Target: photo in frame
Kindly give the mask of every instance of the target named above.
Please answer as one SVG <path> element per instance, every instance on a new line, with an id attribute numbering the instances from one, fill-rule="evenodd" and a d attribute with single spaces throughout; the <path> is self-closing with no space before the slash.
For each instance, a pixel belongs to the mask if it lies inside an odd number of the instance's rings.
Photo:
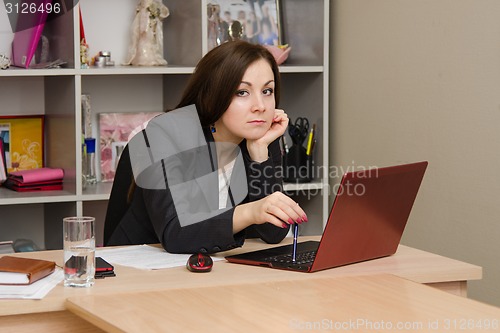
<path id="1" fill-rule="evenodd" d="M 116 169 L 121 153 L 132 136 L 144 129 L 149 121 L 154 117 L 164 112 L 136 112 L 134 113 L 129 112 L 125 113 L 100 113 L 99 116 L 100 168 L 101 182 L 108 182 L 113 181 Z"/>
<path id="2" fill-rule="evenodd" d="M 0 137 L 2 138 L 7 170 L 10 172 L 40 168 L 44 167 L 44 115 L 28 115 L 26 116 L 0 116 Z"/>
<path id="3" fill-rule="evenodd" d="M 209 0 L 207 6 L 208 25 L 207 34 L 207 45 L 208 51 L 225 42 L 236 39 L 241 39 L 256 44 L 275 46 L 279 46 L 282 42 L 280 22 L 280 11 L 279 0 Z"/>

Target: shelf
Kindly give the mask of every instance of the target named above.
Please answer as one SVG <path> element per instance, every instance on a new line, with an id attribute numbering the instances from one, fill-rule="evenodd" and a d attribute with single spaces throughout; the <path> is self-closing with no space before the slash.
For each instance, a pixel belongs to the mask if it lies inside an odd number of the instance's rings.
<path id="1" fill-rule="evenodd" d="M 81 199 L 83 201 L 91 201 L 108 200 L 111 190 L 112 186 L 112 182 L 99 182 L 94 185 L 88 185 L 83 192 Z M 324 189 L 324 184 L 320 181 L 316 182 L 304 183 L 284 183 L 284 191 L 287 192 L 312 191 L 316 191 Z"/>
<path id="2" fill-rule="evenodd" d="M 163 0 L 172 13 L 163 23 L 164 57 L 168 62 L 168 66 L 124 66 L 130 39 L 130 28 L 136 12 L 137 1 L 107 0 L 83 0 L 75 2 L 75 9 L 81 9 L 90 56 L 109 49 L 116 66 L 81 69 L 79 55 L 79 10 L 74 10 L 47 24 L 47 35 L 50 40 L 50 59 L 63 59 L 69 67 L 50 69 L 27 69 L 15 67 L 0 71 L 0 99 L 2 103 L 1 115 L 23 115 L 38 114 L 45 115 L 45 165 L 63 168 L 66 172 L 63 191 L 55 191 L 20 193 L 0 187 L 0 220 L 27 221 L 32 224 L 41 223 L 42 234 L 30 228 L 15 229 L 15 222 L 0 224 L 0 235 L 12 230 L 12 237 L 37 239 L 48 248 L 57 248 L 60 244 L 61 221 L 64 216 L 88 214 L 96 216 L 100 223 L 104 223 L 104 217 L 113 182 L 99 183 L 83 189 L 79 181 L 82 172 L 81 131 L 82 121 L 81 94 L 89 94 L 91 99 L 93 134 L 99 139 L 99 113 L 126 113 L 158 111 L 174 108 L 198 62 L 206 51 L 205 35 L 207 26 L 206 0 Z M 317 126 L 317 148 L 313 157 L 319 170 L 328 170 L 329 110 L 328 86 L 329 30 L 330 0 L 288 0 L 281 2 L 283 20 L 281 24 L 286 42 L 293 48 L 286 62 L 279 67 L 282 84 L 280 107 L 286 111 L 290 119 L 306 117 Z M 316 174 L 314 182 L 299 184 L 284 184 L 284 191 L 291 196 L 307 211 L 311 220 L 326 221 L 329 209 L 327 196 L 328 176 L 324 171 Z M 324 225 L 319 222 L 302 229 L 307 234 L 320 234 Z M 2 36 L 1 51 L 5 53 L 10 42 Z M 8 39 L 10 31 L 0 31 Z M 8 17 L 0 17 L 4 26 Z"/>
<path id="3" fill-rule="evenodd" d="M 133 66 L 110 66 L 103 68 L 97 68 L 93 67 L 86 69 L 80 69 L 76 70 L 76 73 L 84 76 L 87 75 L 134 75 L 157 74 L 190 74 L 194 71 L 194 67 L 172 66 L 145 67 Z"/>
<path id="4" fill-rule="evenodd" d="M 17 192 L 4 188 L 0 188 L 0 205 L 26 204 L 35 203 L 49 203 L 79 201 L 104 201 L 109 199 L 110 194 L 113 183 L 111 182 L 99 182 L 94 185 L 87 185 L 82 194 L 77 196 L 69 191 L 55 191 L 33 192 Z M 319 182 L 301 183 L 284 183 L 284 192 L 315 191 L 322 190 L 324 186 L 320 180 Z"/>
<path id="5" fill-rule="evenodd" d="M 324 186 L 323 182 L 319 181 L 320 182 L 300 183 L 284 183 L 284 187 L 283 187 L 285 192 L 292 192 L 307 191 L 311 191 L 322 190 Z"/>
<path id="6" fill-rule="evenodd" d="M 0 70 L 0 77 L 35 77 L 58 76 L 71 76 L 75 75 L 75 70 L 73 69 L 27 69 L 11 67 L 5 70 Z"/>
<path id="7" fill-rule="evenodd" d="M 93 185 L 87 185 L 82 194 L 82 201 L 91 201 L 108 200 L 109 198 L 113 183 L 111 182 L 99 182 Z"/>
<path id="8" fill-rule="evenodd" d="M 283 65 L 279 67 L 280 71 L 280 73 L 320 73 L 324 72 L 324 67 L 322 66 L 291 66 Z"/>
<path id="9" fill-rule="evenodd" d="M 99 68 L 92 67 L 87 69 L 35 69 L 9 68 L 10 69 L 0 71 L 0 77 L 35 77 L 58 76 L 67 76 L 80 75 L 84 76 L 99 75 L 137 75 L 156 74 L 160 75 L 167 74 L 190 74 L 194 71 L 194 67 L 174 66 L 144 67 L 132 66 L 109 66 L 111 67 Z M 281 73 L 322 73 L 324 70 L 323 66 L 288 66 L 284 65 L 279 67 Z"/>
<path id="10" fill-rule="evenodd" d="M 149 67 L 131 66 L 114 66 L 99 68 L 92 67 L 87 69 L 81 69 L 75 70 L 75 74 L 86 75 L 131 75 L 136 74 L 140 75 L 149 74 L 190 74 L 194 71 L 195 67 L 175 66 L 168 65 L 168 66 Z M 288 66 L 284 65 L 279 67 L 281 73 L 322 73 L 324 69 L 323 66 Z"/>
<path id="11" fill-rule="evenodd" d="M 73 202 L 77 200 L 77 196 L 69 191 L 65 190 L 59 191 L 50 191 L 28 192 L 18 192 L 14 191 L 4 188 L 0 188 L 0 206 L 5 205 L 30 204 L 48 203 L 67 202 Z"/>

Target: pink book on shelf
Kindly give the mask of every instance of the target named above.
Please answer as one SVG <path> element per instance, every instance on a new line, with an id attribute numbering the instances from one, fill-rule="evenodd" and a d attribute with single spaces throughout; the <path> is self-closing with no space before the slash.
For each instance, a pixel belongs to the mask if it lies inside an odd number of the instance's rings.
<path id="1" fill-rule="evenodd" d="M 46 168 L 41 168 L 25 170 L 13 172 L 10 173 L 9 176 L 10 177 L 21 183 L 36 183 L 53 180 L 58 180 L 63 179 L 64 175 L 63 169 L 59 168 L 52 168 L 44 167 Z"/>
<path id="2" fill-rule="evenodd" d="M 0 186 L 7 178 L 7 172 L 5 156 L 3 145 L 3 141 L 1 137 L 0 139 Z"/>
<path id="3" fill-rule="evenodd" d="M 25 68 L 29 68 L 31 64 L 43 31 L 48 14 L 48 10 L 37 10 L 47 8 L 47 4 L 51 4 L 53 0 L 41 0 L 36 2 L 37 6 L 34 12 L 29 11 L 31 1 L 22 0 L 20 10 L 27 7 L 23 5 L 28 4 L 28 12 L 24 13 L 22 12 L 18 14 L 18 19 L 13 41 L 12 44 L 12 65 Z"/>

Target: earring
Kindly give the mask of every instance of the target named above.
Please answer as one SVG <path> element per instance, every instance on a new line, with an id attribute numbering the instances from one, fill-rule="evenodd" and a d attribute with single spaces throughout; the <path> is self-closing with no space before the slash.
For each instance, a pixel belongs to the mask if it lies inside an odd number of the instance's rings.
<path id="1" fill-rule="evenodd" d="M 216 131 L 215 125 L 213 123 L 212 125 L 211 123 L 210 128 L 211 133 L 215 133 Z"/>

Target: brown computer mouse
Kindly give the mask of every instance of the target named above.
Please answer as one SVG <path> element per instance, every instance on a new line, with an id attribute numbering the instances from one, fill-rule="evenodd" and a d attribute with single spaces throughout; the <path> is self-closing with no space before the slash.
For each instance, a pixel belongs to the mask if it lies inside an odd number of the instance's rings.
<path id="1" fill-rule="evenodd" d="M 212 268 L 213 264 L 213 260 L 212 259 L 209 255 L 200 253 L 198 253 L 190 256 L 186 264 L 186 267 L 189 271 L 194 272 L 210 272 Z"/>

